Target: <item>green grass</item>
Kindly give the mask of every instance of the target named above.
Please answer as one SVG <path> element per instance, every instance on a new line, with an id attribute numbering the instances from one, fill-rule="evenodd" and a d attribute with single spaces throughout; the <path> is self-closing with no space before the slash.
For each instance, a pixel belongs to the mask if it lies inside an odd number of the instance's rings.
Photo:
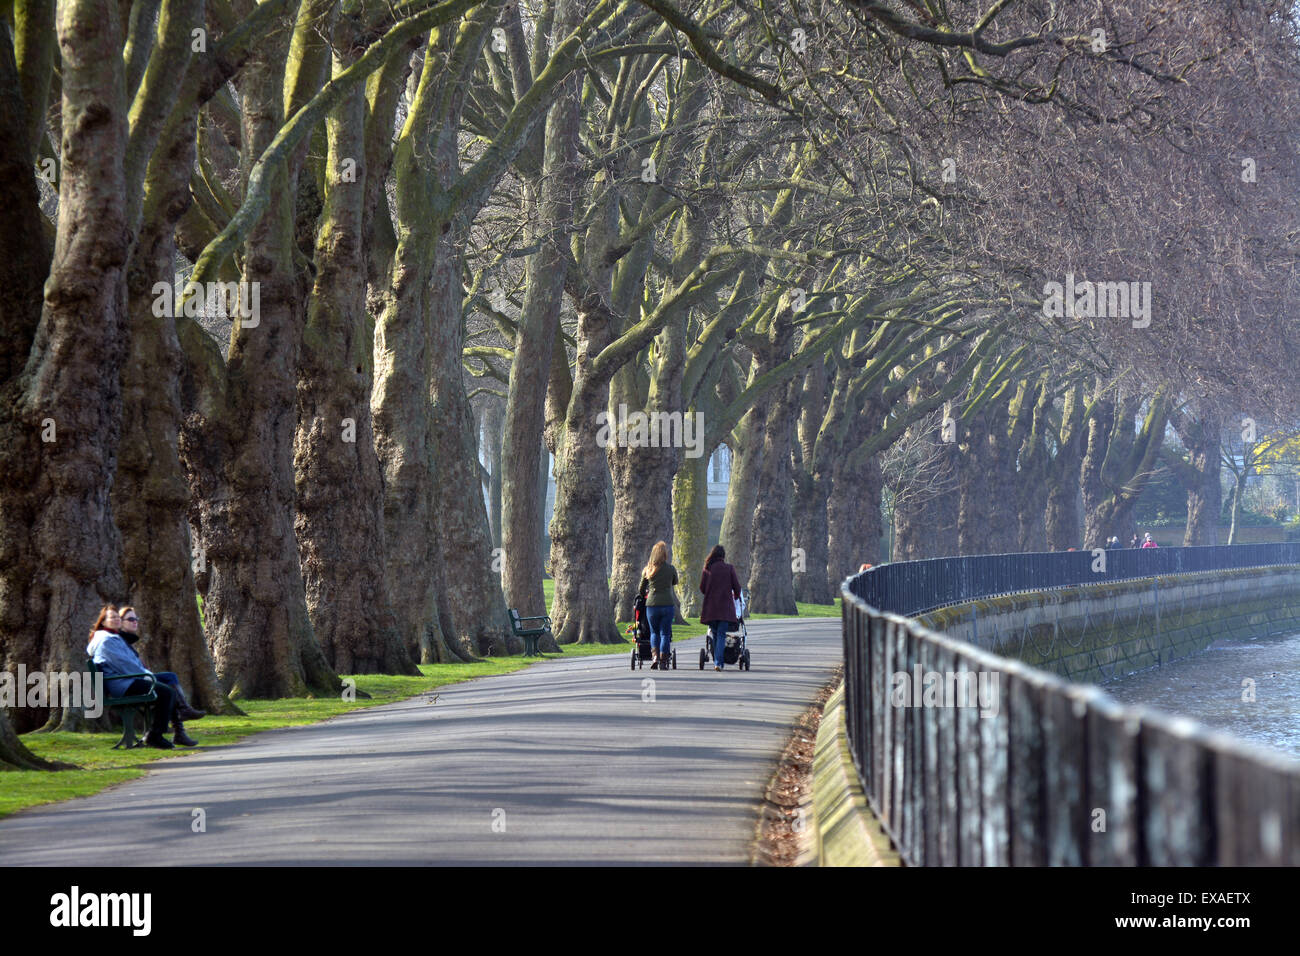
<path id="1" fill-rule="evenodd" d="M 797 601 L 797 612 L 799 617 L 825 617 L 838 618 L 842 617 L 841 606 L 841 599 L 836 598 L 833 605 L 810 604 Z M 749 617 L 753 619 L 784 618 L 790 615 L 767 614 L 754 614 Z"/>

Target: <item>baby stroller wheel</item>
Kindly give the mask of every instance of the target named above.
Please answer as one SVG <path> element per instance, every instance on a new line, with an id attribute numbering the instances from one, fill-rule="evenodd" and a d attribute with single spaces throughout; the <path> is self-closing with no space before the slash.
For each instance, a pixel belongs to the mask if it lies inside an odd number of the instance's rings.
<path id="1" fill-rule="evenodd" d="M 701 649 L 699 653 L 699 669 L 703 670 L 705 667 L 707 659 L 707 654 L 705 650 Z"/>
<path id="2" fill-rule="evenodd" d="M 671 669 L 676 670 L 677 668 L 677 656 L 675 648 L 671 654 Z"/>
<path id="3" fill-rule="evenodd" d="M 635 650 L 631 653 L 631 669 L 635 670 L 637 666 L 637 658 L 638 656 Z"/>

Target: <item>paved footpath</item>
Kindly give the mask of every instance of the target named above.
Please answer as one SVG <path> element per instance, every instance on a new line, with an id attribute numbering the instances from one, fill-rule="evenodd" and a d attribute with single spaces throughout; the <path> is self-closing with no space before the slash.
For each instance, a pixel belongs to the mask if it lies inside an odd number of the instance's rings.
<path id="1" fill-rule="evenodd" d="M 160 865 L 745 864 L 749 859 L 761 796 L 796 717 L 809 705 L 841 657 L 840 620 L 760 620 L 749 625 L 752 671 L 698 669 L 699 638 L 678 642 L 678 671 L 630 671 L 628 655 L 549 660 L 514 673 L 440 688 L 431 694 L 302 727 L 266 732 L 223 748 L 158 762 L 147 775 L 99 794 L 0 818 L 0 865 L 119 866 L 130 863 Z M 196 807 L 206 813 L 206 833 L 191 830 Z"/>

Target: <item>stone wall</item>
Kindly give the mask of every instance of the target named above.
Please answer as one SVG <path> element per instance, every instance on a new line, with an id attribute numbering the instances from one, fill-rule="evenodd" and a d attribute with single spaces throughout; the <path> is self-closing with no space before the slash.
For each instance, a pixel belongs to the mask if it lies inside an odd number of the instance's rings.
<path id="1" fill-rule="evenodd" d="M 915 618 L 922 626 L 1079 683 L 1098 683 L 1196 654 L 1217 640 L 1247 639 L 1300 630 L 1300 566 L 1176 575 L 1010 595 L 947 607 Z"/>

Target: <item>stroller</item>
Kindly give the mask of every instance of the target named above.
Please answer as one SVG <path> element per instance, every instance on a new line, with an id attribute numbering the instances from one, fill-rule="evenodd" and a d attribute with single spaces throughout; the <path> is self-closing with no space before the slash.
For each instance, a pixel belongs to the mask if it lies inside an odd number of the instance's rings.
<path id="1" fill-rule="evenodd" d="M 742 589 L 741 598 L 735 602 L 737 623 L 728 624 L 723 655 L 723 664 L 737 664 L 741 670 L 750 670 L 750 653 L 747 647 L 747 630 L 745 621 L 749 600 L 749 593 L 747 589 Z M 699 669 L 703 670 L 708 662 L 713 659 L 713 651 L 714 643 L 711 629 L 705 636 L 705 647 L 700 650 L 699 659 Z"/>
<path id="2" fill-rule="evenodd" d="M 634 603 L 634 623 L 627 628 L 627 633 L 636 633 L 636 645 L 631 654 L 631 669 L 635 670 L 639 667 L 644 667 L 645 661 L 653 661 L 653 652 L 650 640 L 651 634 L 646 612 L 646 594 L 639 593 Z M 676 650 L 672 648 L 668 657 L 672 669 L 677 669 Z M 661 668 L 666 669 L 665 662 L 661 662 Z"/>

